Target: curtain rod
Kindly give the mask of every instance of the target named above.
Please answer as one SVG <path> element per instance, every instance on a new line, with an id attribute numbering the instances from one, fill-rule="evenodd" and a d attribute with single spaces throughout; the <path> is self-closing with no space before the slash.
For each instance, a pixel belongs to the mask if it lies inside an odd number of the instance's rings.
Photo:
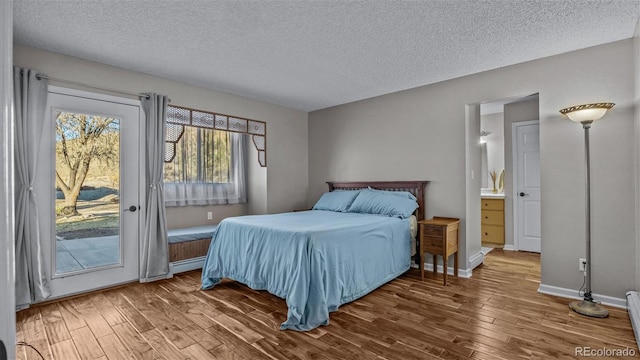
<path id="1" fill-rule="evenodd" d="M 59 82 L 74 85 L 95 89 L 100 90 L 112 92 L 137 97 L 143 97 L 149 99 L 149 95 L 127 92 L 119 90 L 103 87 L 96 86 L 78 82 L 52 77 L 45 75 L 41 74 L 37 74 L 35 78 L 42 79 L 47 79 L 51 81 Z"/>

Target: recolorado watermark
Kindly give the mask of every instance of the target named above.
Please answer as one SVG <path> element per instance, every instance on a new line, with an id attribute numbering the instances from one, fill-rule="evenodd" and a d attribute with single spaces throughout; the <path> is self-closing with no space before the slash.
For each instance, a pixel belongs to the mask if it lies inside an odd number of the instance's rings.
<path id="1" fill-rule="evenodd" d="M 604 347 L 600 348 L 584 347 L 575 347 L 575 352 L 574 356 L 587 357 L 634 357 L 636 354 L 636 349 L 627 347 L 623 348 L 610 348 Z"/>

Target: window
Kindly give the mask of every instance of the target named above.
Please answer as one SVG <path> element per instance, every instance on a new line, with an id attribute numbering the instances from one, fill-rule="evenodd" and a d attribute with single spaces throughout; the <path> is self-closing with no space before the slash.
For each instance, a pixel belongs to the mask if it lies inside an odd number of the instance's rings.
<path id="1" fill-rule="evenodd" d="M 164 173 L 164 182 L 207 183 L 230 183 L 231 151 L 231 133 L 226 131 L 207 129 L 189 126 L 184 126 L 183 134 L 175 145 L 175 151 L 172 161 L 165 162 Z"/>
<path id="2" fill-rule="evenodd" d="M 169 105 L 167 110 L 166 125 L 164 180 L 166 206 L 208 205 L 246 203 L 245 171 L 246 135 L 230 131 L 213 129 L 213 114 Z"/>

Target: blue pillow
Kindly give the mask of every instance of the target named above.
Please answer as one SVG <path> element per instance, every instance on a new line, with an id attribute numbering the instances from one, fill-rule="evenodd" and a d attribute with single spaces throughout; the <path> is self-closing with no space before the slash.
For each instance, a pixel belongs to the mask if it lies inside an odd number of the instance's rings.
<path id="1" fill-rule="evenodd" d="M 417 201 L 400 196 L 392 195 L 385 192 L 375 191 L 361 191 L 351 205 L 348 212 L 375 214 L 385 215 L 394 217 L 409 218 L 418 207 Z"/>
<path id="2" fill-rule="evenodd" d="M 354 200 L 360 192 L 360 190 L 335 190 L 331 192 L 324 193 L 321 197 L 316 203 L 312 209 L 315 210 L 324 210 L 340 212 L 347 212 L 350 206 Z"/>
<path id="3" fill-rule="evenodd" d="M 417 201 L 417 198 L 411 193 L 407 191 L 397 191 L 381 190 L 369 187 L 368 186 L 368 190 L 397 196 L 405 197 L 415 201 Z"/>

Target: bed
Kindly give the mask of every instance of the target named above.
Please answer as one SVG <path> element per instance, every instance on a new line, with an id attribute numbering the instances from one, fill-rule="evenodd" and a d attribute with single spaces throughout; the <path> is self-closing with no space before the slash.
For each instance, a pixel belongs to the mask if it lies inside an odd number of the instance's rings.
<path id="1" fill-rule="evenodd" d="M 214 234 L 202 271 L 202 290 L 211 289 L 225 278 L 240 282 L 256 290 L 264 290 L 285 299 L 288 307 L 287 318 L 280 329 L 307 331 L 329 323 L 329 313 L 337 310 L 339 306 L 361 297 L 407 271 L 410 267 L 412 250 L 412 236 L 410 232 L 410 216 L 413 212 L 418 221 L 424 218 L 424 191 L 427 181 L 398 181 L 394 182 L 328 182 L 329 192 L 321 197 L 312 210 L 278 214 L 233 217 L 222 221 Z M 393 208 L 390 214 L 365 213 L 371 201 L 383 201 L 384 207 Z M 416 210 L 404 196 L 415 196 Z M 350 196 L 355 196 L 345 208 L 345 202 Z"/>

